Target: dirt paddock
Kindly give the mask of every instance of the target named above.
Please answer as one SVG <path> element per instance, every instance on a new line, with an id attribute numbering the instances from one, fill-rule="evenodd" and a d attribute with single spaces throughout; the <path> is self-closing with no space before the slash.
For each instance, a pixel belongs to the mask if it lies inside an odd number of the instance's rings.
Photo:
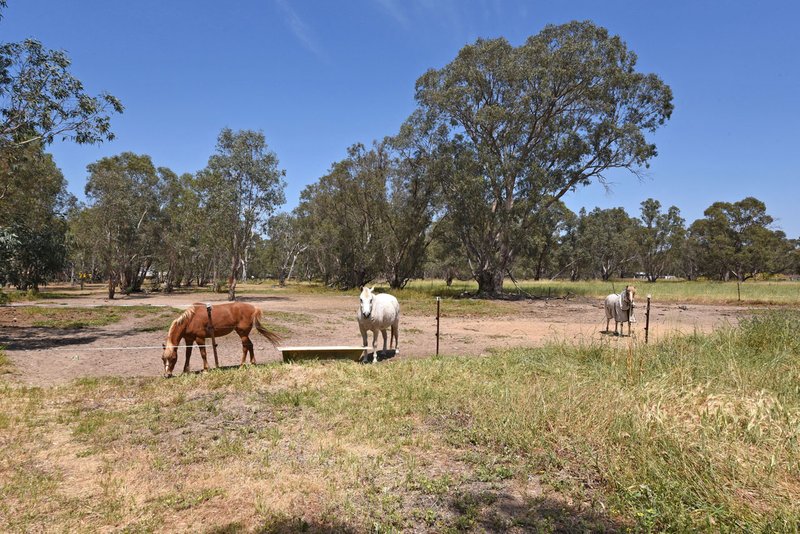
<path id="1" fill-rule="evenodd" d="M 143 320 L 128 314 L 120 321 L 107 326 L 76 329 L 58 329 L 33 326 L 25 321 L 19 308 L 23 304 L 0 308 L 0 340 L 13 364 L 12 380 L 23 384 L 42 386 L 62 384 L 80 377 L 115 376 L 158 376 L 161 372 L 160 348 L 115 351 L 114 347 L 159 347 L 166 337 L 166 331 L 144 331 L 136 326 Z M 581 299 L 503 302 L 501 307 L 488 314 L 453 314 L 448 311 L 448 300 L 442 302 L 440 351 L 442 355 L 489 355 L 495 349 L 536 346 L 548 341 L 628 343 L 630 338 L 616 338 L 605 333 L 605 318 L 600 299 Z M 263 308 L 268 325 L 275 327 L 282 336 L 284 345 L 361 345 L 361 339 L 356 320 L 357 298 L 347 295 L 307 295 L 276 292 L 274 296 L 246 296 L 240 298 Z M 707 332 L 722 325 L 735 323 L 749 309 L 735 306 L 663 304 L 653 303 L 649 338 L 656 341 L 673 332 Z M 35 305 L 63 308 L 108 305 L 141 305 L 182 307 L 197 301 L 223 301 L 224 295 L 177 294 L 124 297 L 110 302 L 98 296 L 35 302 Z M 400 328 L 400 353 L 396 359 L 426 357 L 435 353 L 435 316 L 415 312 L 402 313 Z M 237 336 L 218 337 L 220 366 L 238 365 L 242 347 Z M 280 353 L 255 331 L 252 335 L 258 363 L 279 361 Z M 641 302 L 636 322 L 633 326 L 633 342 L 644 342 L 644 308 Z M 190 368 L 196 372 L 203 366 L 199 351 L 194 349 Z M 176 370 L 182 369 L 185 352 L 181 349 Z M 213 357 L 209 350 L 209 363 L 213 368 Z"/>

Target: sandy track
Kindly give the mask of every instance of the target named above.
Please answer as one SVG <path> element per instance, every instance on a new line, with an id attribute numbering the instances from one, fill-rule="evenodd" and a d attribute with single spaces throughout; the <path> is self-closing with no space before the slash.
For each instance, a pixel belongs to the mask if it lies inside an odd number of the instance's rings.
<path id="1" fill-rule="evenodd" d="M 161 372 L 160 349 L 112 350 L 113 346 L 133 347 L 160 346 L 167 331 L 146 332 L 136 331 L 136 319 L 130 318 L 105 327 L 76 330 L 61 330 L 20 325 L 14 316 L 19 312 L 13 307 L 0 308 L 0 345 L 5 345 L 15 368 L 12 380 L 31 385 L 51 385 L 64 383 L 79 377 L 106 376 L 158 376 Z M 443 355 L 486 355 L 494 349 L 535 346 L 554 339 L 581 342 L 629 343 L 627 338 L 616 338 L 603 334 L 605 320 L 600 301 L 591 299 L 504 302 L 509 311 L 500 316 L 450 316 L 447 309 L 448 301 L 443 301 L 440 350 Z M 241 298 L 262 308 L 267 313 L 267 322 L 279 326 L 286 345 L 361 345 L 361 339 L 356 320 L 357 301 L 353 296 L 287 294 L 272 296 L 245 296 Z M 650 338 L 657 340 L 673 332 L 709 331 L 725 323 L 735 323 L 748 308 L 730 306 L 682 305 L 672 303 L 652 306 Z M 400 358 L 426 357 L 435 353 L 435 317 L 408 314 L 402 314 L 400 330 Z M 39 302 L 34 304 L 48 306 L 146 305 L 182 307 L 202 299 L 223 302 L 224 295 L 177 294 L 128 297 L 109 302 L 99 297 L 87 297 Z M 218 338 L 221 366 L 237 365 L 241 354 L 240 340 L 235 336 Z M 253 334 L 258 363 L 280 360 L 280 353 L 258 334 Z M 634 341 L 643 342 L 644 315 L 641 309 L 638 324 L 634 325 Z M 191 370 L 199 370 L 202 364 L 199 351 L 194 349 Z M 183 353 L 181 349 L 177 370 L 183 367 Z"/>

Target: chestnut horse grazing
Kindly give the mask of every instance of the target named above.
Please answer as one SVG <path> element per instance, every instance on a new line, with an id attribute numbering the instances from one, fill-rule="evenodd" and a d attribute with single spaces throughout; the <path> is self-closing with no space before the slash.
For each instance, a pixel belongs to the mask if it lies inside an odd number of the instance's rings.
<path id="1" fill-rule="evenodd" d="M 209 323 L 209 314 L 205 303 L 195 303 L 171 323 L 162 357 L 165 377 L 171 377 L 177 361 L 177 352 L 181 339 L 185 340 L 186 350 L 184 373 L 188 373 L 193 342 L 197 342 L 203 361 L 203 371 L 208 370 L 205 344 L 207 339 L 211 339 L 212 335 Z M 261 310 L 250 304 L 241 302 L 211 304 L 211 323 L 214 337 L 223 336 L 235 331 L 242 340 L 242 356 L 241 365 L 245 365 L 247 353 L 249 352 L 251 365 L 255 363 L 253 344 L 249 337 L 253 326 L 274 345 L 281 339 L 273 332 L 268 331 L 261 323 Z"/>

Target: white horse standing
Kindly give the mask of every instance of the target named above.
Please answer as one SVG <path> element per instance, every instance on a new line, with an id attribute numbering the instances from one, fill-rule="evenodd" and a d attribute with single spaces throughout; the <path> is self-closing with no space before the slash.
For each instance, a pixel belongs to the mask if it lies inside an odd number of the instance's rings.
<path id="1" fill-rule="evenodd" d="M 377 335 L 380 330 L 383 340 L 383 350 L 387 350 L 387 329 L 391 326 L 391 339 L 394 343 L 394 348 L 398 350 L 398 330 L 400 315 L 400 304 L 394 296 L 387 294 L 373 294 L 374 288 L 363 287 L 360 296 L 360 307 L 358 313 L 358 321 L 364 347 L 366 348 L 368 339 L 367 332 L 372 330 L 373 336 L 372 344 L 373 352 L 373 362 L 377 362 Z"/>
<path id="2" fill-rule="evenodd" d="M 631 322 L 636 322 L 633 314 L 634 302 L 634 298 L 636 291 L 635 287 L 629 285 L 619 294 L 611 294 L 606 297 L 605 302 L 605 312 L 607 320 L 606 331 L 609 332 L 609 324 L 612 317 L 615 321 L 615 335 L 622 335 L 622 329 L 618 326 L 623 323 L 628 323 L 628 336 L 631 336 Z M 616 332 L 619 327 L 621 332 Z"/>

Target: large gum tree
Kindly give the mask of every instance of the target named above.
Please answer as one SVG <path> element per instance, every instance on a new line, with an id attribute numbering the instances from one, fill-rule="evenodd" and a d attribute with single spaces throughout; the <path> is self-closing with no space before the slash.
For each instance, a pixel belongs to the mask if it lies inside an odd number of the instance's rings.
<path id="1" fill-rule="evenodd" d="M 277 155 L 268 147 L 264 134 L 259 131 L 246 130 L 234 131 L 225 127 L 218 136 L 216 153 L 210 157 L 206 168 L 199 173 L 198 181 L 204 196 L 208 222 L 213 231 L 227 240 L 230 265 L 228 281 L 228 300 L 235 300 L 235 291 L 240 275 L 246 278 L 246 268 L 255 235 L 263 231 L 269 218 L 277 207 L 285 202 L 284 189 L 284 170 L 280 169 Z"/>
<path id="2" fill-rule="evenodd" d="M 602 179 L 611 169 L 627 169 L 637 174 L 656 154 L 656 147 L 645 138 L 668 119 L 673 108 L 671 89 L 657 76 L 636 71 L 636 56 L 619 37 L 590 22 L 572 22 L 558 26 L 548 26 L 516 48 L 503 39 L 480 40 L 463 48 L 452 62 L 439 70 L 431 69 L 417 80 L 415 95 L 421 111 L 448 128 L 456 164 L 443 185 L 445 200 L 465 246 L 471 269 L 481 294 L 497 295 L 527 233 L 531 231 L 537 214 L 577 187 Z"/>

